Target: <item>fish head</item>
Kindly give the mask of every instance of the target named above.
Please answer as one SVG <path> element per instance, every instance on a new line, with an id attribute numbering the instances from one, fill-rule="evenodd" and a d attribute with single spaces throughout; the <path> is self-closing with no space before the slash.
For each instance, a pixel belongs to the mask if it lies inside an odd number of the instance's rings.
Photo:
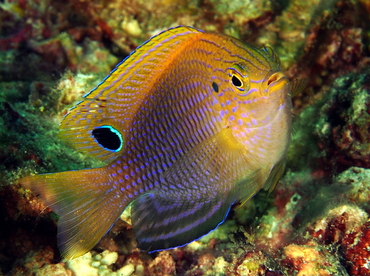
<path id="1" fill-rule="evenodd" d="M 272 158 L 271 163 L 277 162 L 285 153 L 290 140 L 291 128 L 292 109 L 291 96 L 291 86 L 287 77 L 282 71 L 276 56 L 272 55 L 270 50 L 259 49 L 246 45 L 240 41 L 233 40 L 229 49 L 230 57 L 224 65 L 224 76 L 226 76 L 224 88 L 218 96 L 219 112 L 225 127 L 231 128 L 235 137 L 251 151 L 255 148 L 264 154 L 258 158 L 269 160 L 271 152 L 276 153 L 276 158 Z"/>
<path id="2" fill-rule="evenodd" d="M 240 62 L 233 65 L 227 68 L 228 88 L 222 96 L 221 102 L 221 107 L 222 113 L 230 126 L 237 125 L 251 127 L 262 127 L 268 124 L 276 118 L 280 114 L 282 110 L 286 112 L 292 108 L 291 99 L 290 84 L 288 79 L 282 71 L 275 68 L 269 68 L 270 70 L 259 71 L 254 68 L 248 68 L 247 64 Z"/>

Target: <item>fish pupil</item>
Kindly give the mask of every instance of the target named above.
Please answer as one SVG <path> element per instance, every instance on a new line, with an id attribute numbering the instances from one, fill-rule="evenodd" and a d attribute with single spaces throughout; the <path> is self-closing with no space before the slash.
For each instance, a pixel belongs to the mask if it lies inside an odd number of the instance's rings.
<path id="1" fill-rule="evenodd" d="M 233 75 L 232 78 L 232 82 L 234 86 L 238 87 L 238 88 L 242 86 L 242 83 L 240 79 L 235 75 Z"/>
<path id="2" fill-rule="evenodd" d="M 219 88 L 217 84 L 214 82 L 213 81 L 212 86 L 213 88 L 216 93 L 220 92 L 219 91 Z"/>
<path id="3" fill-rule="evenodd" d="M 114 152 L 119 151 L 122 147 L 123 143 L 123 139 L 121 134 L 114 128 L 110 126 L 102 126 L 97 128 L 96 128 L 92 131 L 92 135 L 99 144 L 101 146 L 106 149 Z"/>

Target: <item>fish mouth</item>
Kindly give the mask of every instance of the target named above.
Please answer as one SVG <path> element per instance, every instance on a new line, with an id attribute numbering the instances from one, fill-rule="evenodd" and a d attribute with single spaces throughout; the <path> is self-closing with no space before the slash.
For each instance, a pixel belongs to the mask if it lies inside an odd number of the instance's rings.
<path id="1" fill-rule="evenodd" d="M 270 91 L 279 91 L 279 90 L 284 88 L 284 87 L 288 82 L 288 80 L 286 76 L 281 72 L 275 72 L 269 77 L 267 81 L 267 85 Z"/>
<path id="2" fill-rule="evenodd" d="M 287 77 L 281 72 L 273 72 L 266 80 L 265 84 L 268 87 L 265 89 L 267 96 L 264 97 L 263 108 L 261 108 L 261 112 L 260 116 L 257 116 L 258 124 L 259 125 L 249 126 L 246 128 L 251 129 L 264 128 L 269 126 L 275 122 L 280 115 L 281 117 L 281 112 L 292 104 L 289 104 L 290 100 L 289 93 L 289 81 Z"/>

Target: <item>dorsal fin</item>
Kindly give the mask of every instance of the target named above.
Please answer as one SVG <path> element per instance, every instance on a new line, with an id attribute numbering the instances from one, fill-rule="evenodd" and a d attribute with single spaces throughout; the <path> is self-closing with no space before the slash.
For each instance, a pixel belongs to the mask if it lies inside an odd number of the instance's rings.
<path id="1" fill-rule="evenodd" d="M 77 104 L 67 115 L 61 125 L 60 137 L 76 149 L 107 162 L 115 159 L 124 147 L 126 134 L 133 118 L 144 99 L 151 92 L 151 88 L 173 60 L 177 56 L 186 48 L 201 31 L 188 27 L 180 26 L 163 32 L 153 37 L 137 49 L 117 66 L 96 88 L 84 96 L 84 100 Z M 114 143 L 110 144 L 113 137 Z"/>

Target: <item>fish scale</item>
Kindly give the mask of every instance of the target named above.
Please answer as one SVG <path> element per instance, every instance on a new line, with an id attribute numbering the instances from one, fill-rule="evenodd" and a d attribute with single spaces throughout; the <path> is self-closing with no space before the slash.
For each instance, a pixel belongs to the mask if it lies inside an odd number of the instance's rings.
<path id="1" fill-rule="evenodd" d="M 245 202 L 262 188 L 269 189 L 273 188 L 283 172 L 285 155 L 290 140 L 291 124 L 291 88 L 288 80 L 280 70 L 276 55 L 269 49 L 257 49 L 229 36 L 205 32 L 189 27 L 180 26 L 163 32 L 147 41 L 122 62 L 66 116 L 61 125 L 61 139 L 79 150 L 108 163 L 105 167 L 25 177 L 20 180 L 21 184 L 38 192 L 43 200 L 59 215 L 58 228 L 58 245 L 64 258 L 75 258 L 90 250 L 109 230 L 129 203 L 133 202 L 131 211 L 133 227 L 139 248 L 150 252 L 182 246 L 203 236 L 223 222 L 233 204 L 238 201 Z"/>

